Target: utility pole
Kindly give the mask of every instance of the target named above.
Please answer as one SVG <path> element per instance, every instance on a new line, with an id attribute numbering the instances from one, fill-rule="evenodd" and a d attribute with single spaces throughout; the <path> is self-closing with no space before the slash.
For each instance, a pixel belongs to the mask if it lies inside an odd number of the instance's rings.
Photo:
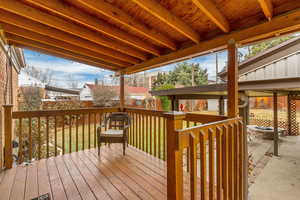
<path id="1" fill-rule="evenodd" d="M 195 77 L 194 68 L 194 64 L 192 64 L 192 82 L 191 83 L 193 87 L 195 84 L 195 79 L 194 75 Z M 194 101 L 192 98 L 191 103 L 191 108 L 192 106 L 191 111 L 195 110 L 194 109 Z"/>

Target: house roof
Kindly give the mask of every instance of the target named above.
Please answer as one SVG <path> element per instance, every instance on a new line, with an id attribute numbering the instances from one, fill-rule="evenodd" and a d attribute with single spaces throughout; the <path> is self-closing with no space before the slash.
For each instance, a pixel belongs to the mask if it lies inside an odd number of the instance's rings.
<path id="1" fill-rule="evenodd" d="M 269 4 L 265 1 L 229 0 L 224 1 L 208 0 L 203 1 L 195 0 L 138 0 L 126 1 L 122 0 L 98 1 L 90 0 L 86 1 L 82 0 L 54 0 L 50 1 L 36 0 L 2 0 L 0 4 L 1 15 L 0 24 L 8 44 L 37 51 L 118 72 L 133 73 L 161 66 L 226 48 L 229 40 L 233 39 L 241 45 L 250 43 L 283 34 L 298 31 L 300 22 L 300 2 L 296 0 L 273 0 Z"/>
<path id="2" fill-rule="evenodd" d="M 264 51 L 259 53 L 256 55 L 250 58 L 243 61 L 243 62 L 239 63 L 239 74 L 243 74 L 260 67 L 270 62 L 280 59 L 293 53 L 300 50 L 300 37 L 295 37 L 280 44 Z M 222 72 L 219 73 L 219 75 L 222 79 L 226 79 L 227 74 L 227 70 L 225 67 Z"/>
<path id="3" fill-rule="evenodd" d="M 246 92 L 250 96 L 272 96 L 273 92 L 277 92 L 281 95 L 285 95 L 290 92 L 300 94 L 300 77 L 290 78 L 272 79 L 266 80 L 244 81 L 239 81 L 239 92 Z M 221 97 L 221 96 L 226 97 L 227 93 L 227 83 L 221 83 L 219 84 L 211 84 L 191 87 L 177 88 L 170 89 L 166 90 L 162 90 L 150 91 L 152 96 L 174 96 L 180 99 L 187 99 L 191 98 L 200 99 L 211 99 L 209 98 L 215 99 Z"/>
<path id="4" fill-rule="evenodd" d="M 130 94 L 144 94 L 149 92 L 149 89 L 144 87 L 135 87 L 126 85 L 125 87 L 125 91 Z M 92 90 L 95 88 L 95 84 L 84 84 Z M 110 87 L 116 90 L 117 91 L 119 91 L 120 86 L 116 86 L 112 85 L 114 86 L 107 86 L 105 87 Z"/>
<path id="5" fill-rule="evenodd" d="M 51 91 L 63 93 L 68 94 L 79 95 L 80 91 L 79 90 L 75 90 L 63 88 L 56 87 L 48 85 L 46 85 L 45 88 L 46 90 Z"/>

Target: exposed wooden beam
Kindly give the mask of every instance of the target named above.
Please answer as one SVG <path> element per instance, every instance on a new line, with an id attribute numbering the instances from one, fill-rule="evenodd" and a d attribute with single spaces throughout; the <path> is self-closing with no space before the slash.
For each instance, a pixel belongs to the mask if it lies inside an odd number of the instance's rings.
<path id="1" fill-rule="evenodd" d="M 99 66 L 96 64 L 92 62 L 85 60 L 80 59 L 73 55 L 62 54 L 48 50 L 43 49 L 29 46 L 13 41 L 9 41 L 9 44 L 15 46 L 19 48 L 26 49 L 33 51 L 42 53 L 44 54 L 53 56 L 62 58 L 68 60 L 84 64 L 101 68 L 105 69 L 107 68 L 103 68 L 103 66 Z M 117 67 L 116 69 L 107 69 L 108 70 L 114 71 L 116 72 L 118 71 Z"/>
<path id="2" fill-rule="evenodd" d="M 298 9 L 293 11 L 273 18 L 271 22 L 266 22 L 244 29 L 227 34 L 205 41 L 201 42 L 201 44 L 196 45 L 173 52 L 156 58 L 150 59 L 144 62 L 128 68 L 124 70 L 127 73 L 134 73 L 158 67 L 187 59 L 201 55 L 207 54 L 215 50 L 225 50 L 228 40 L 232 38 L 239 44 L 247 44 L 252 42 L 261 40 L 273 37 L 279 34 L 283 34 L 293 32 L 300 30 L 300 9 Z"/>
<path id="3" fill-rule="evenodd" d="M 109 39 L 93 31 L 65 20 L 56 16 L 51 15 L 36 8 L 31 7 L 20 2 L 16 0 L 1 0 L 0 8 L 9 12 L 11 12 L 24 17 L 38 22 L 46 25 L 63 31 L 83 38 L 94 42 L 98 44 L 118 51 L 123 53 L 144 60 L 148 59 L 146 54 L 135 49 L 127 46 L 122 43 Z"/>
<path id="4" fill-rule="evenodd" d="M 120 61 L 109 56 L 108 56 L 91 51 L 87 49 L 81 48 L 83 47 L 73 45 L 60 40 L 54 39 L 50 37 L 46 36 L 24 29 L 8 24 L 2 23 L 1 25 L 3 29 L 4 29 L 6 33 L 10 33 L 27 39 L 36 41 L 45 44 L 67 50 L 75 53 L 78 54 L 90 57 L 93 57 L 94 59 L 114 64 L 118 66 L 123 67 L 129 66 L 132 65 L 123 61 Z"/>
<path id="5" fill-rule="evenodd" d="M 264 13 L 264 14 L 268 20 L 272 20 L 271 19 L 273 15 L 273 6 L 271 0 L 258 0 L 259 3 Z"/>
<path id="6" fill-rule="evenodd" d="M 170 26 L 177 31 L 190 39 L 196 43 L 199 43 L 200 38 L 198 33 L 195 31 L 188 25 L 178 17 L 174 15 L 168 10 L 160 4 L 157 2 L 153 0 L 131 0 L 137 4 L 142 8 L 154 16 Z"/>
<path id="7" fill-rule="evenodd" d="M 174 41 L 160 33 L 159 33 L 153 29 L 149 28 L 142 23 L 136 20 L 132 17 L 122 10 L 110 4 L 103 0 L 66 0 L 69 2 L 74 5 L 81 6 L 85 7 L 94 11 L 102 14 L 118 23 L 119 23 L 141 35 L 148 38 L 149 39 L 154 41 L 161 45 L 169 48 L 173 50 L 176 50 L 176 45 Z"/>
<path id="8" fill-rule="evenodd" d="M 40 7 L 49 11 L 55 13 L 72 21 L 74 21 L 85 26 L 104 34 L 108 36 L 133 46 L 141 50 L 148 52 L 157 56 L 161 55 L 160 54 L 159 49 L 153 45 L 142 40 L 137 37 L 130 34 L 103 21 L 83 12 L 78 9 L 63 2 L 59 0 L 50 0 L 52 1 L 44 0 L 23 0 L 31 4 Z"/>
<path id="9" fill-rule="evenodd" d="M 113 70 L 118 70 L 121 68 L 119 67 L 110 65 L 90 57 L 79 55 L 69 51 L 48 45 L 37 42 L 32 40 L 28 40 L 28 39 L 13 35 L 9 33 L 5 33 L 6 38 L 10 43 L 23 45 L 29 47 L 37 48 L 38 49 L 42 49 L 49 52 L 55 53 L 58 55 L 62 55 L 64 56 L 73 58 L 79 60 L 77 61 L 82 61 L 90 64 L 91 65 L 99 67 L 106 69 Z"/>
<path id="10" fill-rule="evenodd" d="M 127 62 L 134 64 L 138 64 L 139 60 L 130 56 L 123 54 L 119 52 L 103 46 L 101 46 L 88 40 L 83 39 L 56 29 L 28 19 L 22 17 L 2 10 L 0 10 L 0 22 L 3 22 L 11 24 L 37 33 L 51 37 L 55 39 L 61 40 L 71 44 L 80 46 L 82 47 L 96 52 L 102 54 Z"/>
<path id="11" fill-rule="evenodd" d="M 229 22 L 228 21 L 219 10 L 212 2 L 211 0 L 193 0 L 193 3 L 209 18 L 222 30 L 225 32 L 229 32 L 230 30 Z"/>

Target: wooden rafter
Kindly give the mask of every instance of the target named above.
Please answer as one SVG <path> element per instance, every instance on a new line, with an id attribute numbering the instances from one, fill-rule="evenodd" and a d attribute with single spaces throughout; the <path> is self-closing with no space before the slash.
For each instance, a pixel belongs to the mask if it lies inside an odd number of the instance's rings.
<path id="1" fill-rule="evenodd" d="M 95 52 L 105 55 L 133 64 L 135 64 L 139 62 L 139 60 L 130 56 L 121 53 L 113 50 L 109 48 L 101 46 L 87 40 L 83 39 L 53 28 L 47 26 L 39 23 L 19 16 L 5 11 L 0 10 L 0 23 L 2 22 L 14 25 L 24 29 L 44 35 L 75 45 L 77 45 Z"/>
<path id="2" fill-rule="evenodd" d="M 67 21 L 55 16 L 48 14 L 37 9 L 26 5 L 16 0 L 2 0 L 0 4 L 0 8 L 2 9 L 30 19 L 46 25 L 63 31 L 68 33 L 73 34 L 101 45 L 118 51 L 123 53 L 144 60 L 148 59 L 146 54 L 135 49 L 127 46 L 121 43 L 107 38 L 83 27 Z"/>
<path id="3" fill-rule="evenodd" d="M 229 32 L 230 30 L 229 22 L 227 20 L 214 4 L 213 4 L 211 0 L 193 0 L 193 3 L 208 17 L 222 30 L 225 32 Z"/>
<path id="4" fill-rule="evenodd" d="M 38 6 L 45 9 L 71 20 L 81 24 L 85 26 L 95 30 L 108 36 L 133 46 L 141 50 L 148 52 L 157 56 L 161 55 L 160 54 L 159 49 L 153 45 L 142 40 L 130 34 L 103 21 L 85 13 L 74 7 L 70 6 L 63 2 L 58 0 L 50 0 L 52 1 L 44 0 L 24 0 L 33 5 Z"/>
<path id="5" fill-rule="evenodd" d="M 59 53 L 50 50 L 40 49 L 42 48 L 33 47 L 19 43 L 15 41 L 8 41 L 10 45 L 12 45 L 23 49 L 27 49 L 33 51 L 38 52 L 49 55 L 53 56 L 58 57 L 76 62 L 88 65 L 98 67 L 109 70 L 114 71 L 118 71 L 118 68 L 106 68 L 102 65 L 97 64 L 88 60 L 84 60 L 79 58 L 78 57 L 73 55 L 69 55 L 66 53 L 63 54 Z"/>
<path id="6" fill-rule="evenodd" d="M 59 55 L 70 57 L 76 59 L 76 60 L 90 63 L 90 65 L 101 67 L 105 69 L 113 70 L 117 70 L 120 69 L 119 67 L 110 65 L 104 62 L 100 62 L 100 61 L 90 57 L 79 55 L 69 51 L 48 45 L 40 43 L 35 41 L 22 38 L 18 36 L 15 36 L 9 33 L 5 33 L 7 40 L 10 44 L 19 44 L 24 46 L 31 47 L 38 49 L 42 49 L 45 51 L 51 52 L 56 54 Z"/>
<path id="7" fill-rule="evenodd" d="M 200 38 L 198 33 L 195 31 L 188 25 L 178 17 L 174 15 L 168 10 L 160 4 L 157 2 L 153 0 L 131 0 L 140 6 L 142 8 L 154 16 L 170 26 L 171 27 L 196 43 L 199 43 Z"/>
<path id="8" fill-rule="evenodd" d="M 112 58 L 112 57 L 97 53 L 81 47 L 79 46 L 70 44 L 63 41 L 59 40 L 37 33 L 8 24 L 2 23 L 1 25 L 3 29 L 4 29 L 6 33 L 10 33 L 27 39 L 36 41 L 41 43 L 60 48 L 70 51 L 74 53 L 86 56 L 92 57 L 95 59 L 109 63 L 111 63 L 121 67 L 131 66 L 131 64 Z"/>
<path id="9" fill-rule="evenodd" d="M 271 19 L 273 15 L 273 6 L 271 0 L 258 0 L 259 3 L 265 15 L 268 20 L 272 20 Z"/>
<path id="10" fill-rule="evenodd" d="M 158 67 L 186 59 L 205 54 L 209 53 L 214 50 L 218 50 L 225 49 L 227 41 L 232 38 L 239 44 L 245 44 L 264 39 L 272 37 L 279 34 L 289 33 L 291 32 L 300 30 L 300 9 L 290 12 L 290 13 L 275 17 L 269 22 L 262 23 L 258 25 L 238 31 L 223 35 L 210 40 L 204 41 L 200 44 L 196 45 L 167 54 L 156 58 L 150 59 L 140 64 L 130 67 L 126 68 L 126 73 L 133 73 Z"/>
<path id="11" fill-rule="evenodd" d="M 174 41 L 173 41 L 169 38 L 159 33 L 153 29 L 151 29 L 147 27 L 143 24 L 136 20 L 132 17 L 122 10 L 108 3 L 103 0 L 66 0 L 69 2 L 73 4 L 74 5 L 78 5 L 83 6 L 96 12 L 100 13 L 121 24 L 141 35 L 160 44 L 173 50 L 176 50 L 176 45 Z"/>

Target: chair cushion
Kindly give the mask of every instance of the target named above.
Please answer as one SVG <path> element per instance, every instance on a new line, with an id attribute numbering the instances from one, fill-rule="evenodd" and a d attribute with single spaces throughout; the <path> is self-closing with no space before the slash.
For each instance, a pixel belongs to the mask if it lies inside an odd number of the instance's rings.
<path id="1" fill-rule="evenodd" d="M 110 130 L 105 131 L 100 134 L 101 137 L 123 137 L 123 130 L 118 130 L 108 129 Z"/>

